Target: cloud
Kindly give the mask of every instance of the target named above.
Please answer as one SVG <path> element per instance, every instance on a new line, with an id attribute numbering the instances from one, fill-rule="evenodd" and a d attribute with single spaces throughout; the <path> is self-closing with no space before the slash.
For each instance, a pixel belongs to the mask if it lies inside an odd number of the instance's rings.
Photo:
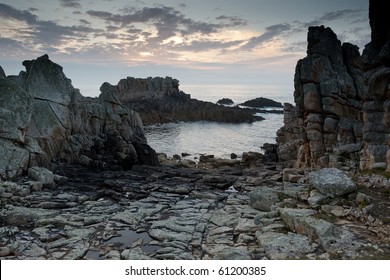
<path id="1" fill-rule="evenodd" d="M 239 17 L 235 16 L 229 16 L 223 15 L 216 18 L 218 20 L 222 20 L 227 22 L 227 24 L 225 24 L 225 27 L 235 27 L 246 26 L 248 23 L 248 21 Z"/>
<path id="2" fill-rule="evenodd" d="M 145 7 L 137 9 L 132 7 L 130 8 L 125 8 L 120 10 L 121 14 L 116 14 L 105 11 L 90 10 L 86 13 L 92 17 L 100 19 L 111 25 L 126 27 L 136 24 L 146 24 L 149 26 L 153 26 L 157 31 L 157 36 L 149 38 L 149 42 L 155 45 L 177 35 L 186 36 L 197 33 L 205 35 L 215 33 L 224 28 L 233 27 L 239 27 L 248 24 L 245 20 L 238 17 L 224 16 L 220 16 L 217 18 L 218 22 L 210 22 L 193 20 L 192 18 L 187 17 L 179 11 L 174 8 L 161 5 L 154 7 Z"/>
<path id="3" fill-rule="evenodd" d="M 102 30 L 90 28 L 90 27 L 84 25 L 88 22 L 84 21 L 81 26 L 63 26 L 51 21 L 46 21 L 40 20 L 37 16 L 30 12 L 16 9 L 11 6 L 0 3 L 0 18 L 16 21 L 15 25 L 17 26 L 18 22 L 28 26 L 21 28 L 16 27 L 10 31 L 14 33 L 15 39 L 21 40 L 26 48 L 45 51 L 54 50 L 52 49 L 58 50 L 63 43 L 68 43 L 72 40 L 77 40 L 78 42 L 85 41 L 87 36 L 90 34 L 101 32 Z"/>
<path id="4" fill-rule="evenodd" d="M 90 25 L 92 24 L 88 21 L 84 19 L 80 19 L 79 22 L 83 25 Z"/>
<path id="5" fill-rule="evenodd" d="M 38 21 L 38 17 L 32 13 L 28 11 L 21 11 L 14 8 L 8 5 L 1 3 L 0 4 L 0 18 L 13 19 L 19 20 L 20 21 L 24 21 L 29 24 L 36 24 Z"/>
<path id="6" fill-rule="evenodd" d="M 285 46 L 281 48 L 281 51 L 289 53 L 305 53 L 305 52 L 307 49 L 307 43 L 306 41 L 302 41 L 300 42 L 296 42 L 290 43 Z"/>
<path id="7" fill-rule="evenodd" d="M 72 8 L 81 9 L 82 7 L 82 5 L 81 5 L 79 0 L 59 0 L 60 3 L 62 7 L 68 8 Z"/>
<path id="8" fill-rule="evenodd" d="M 358 9 L 344 9 L 346 10 L 342 10 L 327 12 L 322 15 L 323 16 L 318 17 L 311 21 L 307 22 L 296 21 L 294 22 L 304 28 L 309 28 L 307 27 L 314 26 L 325 25 L 330 22 L 333 21 L 346 20 L 350 20 L 351 22 L 349 23 L 354 24 L 363 22 L 365 23 L 368 21 L 367 16 L 365 11 Z"/>
<path id="9" fill-rule="evenodd" d="M 362 12 L 362 10 L 358 10 L 346 9 L 345 10 L 341 10 L 337 11 L 327 12 L 317 20 L 321 21 L 331 21 L 348 18 L 356 18 L 356 15 Z"/>
<path id="10" fill-rule="evenodd" d="M 9 38 L 4 38 L 0 36 L 0 45 L 2 49 L 2 50 L 3 55 L 5 51 L 6 54 L 9 50 L 15 51 L 16 50 L 23 52 L 27 51 L 27 49 L 23 47 L 23 44 L 19 41 Z"/>
<path id="11" fill-rule="evenodd" d="M 292 26 L 289 24 L 279 24 L 275 25 L 269 26 L 265 28 L 265 32 L 262 35 L 250 38 L 247 43 L 240 48 L 243 50 L 250 50 L 269 42 L 275 38 L 280 36 L 286 32 L 291 30 Z"/>
<path id="12" fill-rule="evenodd" d="M 211 50 L 216 49 L 223 51 L 225 49 L 237 46 L 243 43 L 245 41 L 241 40 L 228 41 L 214 40 L 194 40 L 187 44 L 181 44 L 173 46 L 172 47 L 174 50 L 179 51 L 187 51 L 198 52 Z"/>

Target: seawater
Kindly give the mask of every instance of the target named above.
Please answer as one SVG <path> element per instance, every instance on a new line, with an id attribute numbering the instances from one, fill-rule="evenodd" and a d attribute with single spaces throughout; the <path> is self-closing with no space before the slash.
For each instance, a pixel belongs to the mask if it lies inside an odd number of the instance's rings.
<path id="1" fill-rule="evenodd" d="M 252 151 L 261 152 L 261 146 L 265 143 L 276 143 L 276 131 L 283 125 L 283 114 L 257 114 L 265 118 L 265 120 L 252 123 L 233 124 L 210 122 L 193 122 L 171 123 L 159 125 L 153 125 L 145 127 L 145 134 L 149 144 L 153 148 L 159 153 L 165 153 L 169 156 L 176 154 L 186 153 L 190 154 L 192 158 L 197 157 L 201 154 L 215 155 L 216 157 L 229 158 L 232 152 L 240 156 L 245 152 Z M 292 103 L 292 91 L 286 88 L 268 87 L 264 89 L 260 89 L 255 87 L 249 87 L 231 86 L 227 87 L 209 86 L 195 86 L 185 91 L 193 98 L 200 100 L 209 101 L 214 103 L 222 98 L 231 98 L 237 104 L 258 97 L 262 97 L 269 98 L 282 103 L 288 102 Z"/>
<path id="2" fill-rule="evenodd" d="M 242 124 L 231 124 L 208 122 L 169 123 L 169 124 L 146 126 L 145 132 L 149 145 L 160 153 L 166 153 L 169 157 L 175 154 L 188 153 L 195 157 L 201 154 L 213 155 L 223 158 L 228 158 L 232 152 L 240 156 L 244 152 L 252 151 L 261 152 L 261 146 L 265 143 L 275 143 L 276 135 L 277 130 L 282 126 L 283 120 L 283 115 L 279 114 L 260 114 L 267 120 L 255 122 L 251 124 L 246 123 Z"/>

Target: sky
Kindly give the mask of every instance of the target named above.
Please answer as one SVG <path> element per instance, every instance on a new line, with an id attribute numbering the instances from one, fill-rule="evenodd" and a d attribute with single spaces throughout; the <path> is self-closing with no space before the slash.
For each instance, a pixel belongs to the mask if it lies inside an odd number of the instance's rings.
<path id="1" fill-rule="evenodd" d="M 98 96 L 100 84 L 106 81 L 116 85 L 120 79 L 129 76 L 143 78 L 151 76 L 170 76 L 179 79 L 181 89 L 197 85 L 249 85 L 256 87 L 271 86 L 293 88 L 293 79 L 296 61 L 306 55 L 307 27 L 322 25 L 332 28 L 342 42 L 350 42 L 359 46 L 361 52 L 370 39 L 370 31 L 368 19 L 368 0 L 190 0 L 168 0 L 164 1 L 144 0 L 18 0 L 0 1 L 0 65 L 8 75 L 16 75 L 23 69 L 22 61 L 34 59 L 47 53 L 51 60 L 63 66 L 65 74 L 85 96 Z"/>

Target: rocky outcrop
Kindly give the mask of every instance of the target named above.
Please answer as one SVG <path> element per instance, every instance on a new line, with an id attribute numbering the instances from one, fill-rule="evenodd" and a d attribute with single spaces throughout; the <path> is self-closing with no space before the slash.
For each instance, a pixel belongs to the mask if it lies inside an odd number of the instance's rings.
<path id="1" fill-rule="evenodd" d="M 383 4 L 378 1 L 370 1 L 370 22 L 372 29 L 372 42 L 366 46 L 361 57 L 357 47 L 348 43 L 341 44 L 331 29 L 322 27 L 309 27 L 307 57 L 298 61 L 294 81 L 294 96 L 295 106 L 285 105 L 285 125 L 278 132 L 279 158 L 291 165 L 300 168 L 344 167 L 355 169 L 390 168 L 390 155 L 388 141 L 390 120 L 389 116 L 390 106 L 389 96 L 390 70 L 387 60 L 389 41 L 389 29 L 386 19 Z"/>
<path id="2" fill-rule="evenodd" d="M 179 90 L 179 81 L 170 77 L 163 78 L 159 77 L 143 79 L 128 77 L 125 79 L 120 80 L 117 86 L 118 96 L 119 100 L 128 108 L 135 110 L 139 113 L 144 124 L 163 123 L 181 121 L 211 121 L 235 123 L 248 122 L 253 122 L 264 118 L 253 116 L 252 112 L 238 107 L 227 107 L 211 103 L 193 99 L 187 94 Z"/>
<path id="3" fill-rule="evenodd" d="M 261 97 L 250 100 L 249 100 L 239 105 L 248 107 L 257 108 L 272 107 L 281 108 L 283 107 L 281 103 L 267 98 L 266 98 Z"/>
<path id="4" fill-rule="evenodd" d="M 298 61 L 294 81 L 295 90 L 294 94 L 295 108 L 290 105 L 286 106 L 285 117 L 285 125 L 278 133 L 279 150 L 281 159 L 294 161 L 297 167 L 323 167 L 335 164 L 339 160 L 334 152 L 337 147 L 354 144 L 358 145 L 362 144 L 362 127 L 363 117 L 361 113 L 364 89 L 363 78 L 363 71 L 361 70 L 360 57 L 357 47 L 347 43 L 342 45 L 331 29 L 322 26 L 309 28 L 307 57 Z"/>
<path id="5" fill-rule="evenodd" d="M 17 76 L 6 77 L 4 71 L 0 71 L 0 178 L 7 178 L 19 175 L 29 167 L 37 165 L 50 166 L 52 161 L 71 163 L 77 162 L 81 155 L 86 155 L 101 162 L 115 164 L 126 168 L 135 163 L 157 164 L 157 158 L 155 152 L 148 146 L 143 133 L 142 123 L 137 113 L 124 107 L 116 96 L 116 88 L 105 82 L 101 87 L 101 95 L 95 99 L 83 97 L 78 90 L 73 87 L 70 80 L 63 74 L 62 67 L 49 60 L 48 56 L 44 55 L 35 60 L 22 62 L 26 69 Z"/>
<path id="6" fill-rule="evenodd" d="M 217 104 L 226 105 L 233 105 L 234 103 L 232 99 L 228 98 L 223 98 L 219 100 L 218 99 Z"/>

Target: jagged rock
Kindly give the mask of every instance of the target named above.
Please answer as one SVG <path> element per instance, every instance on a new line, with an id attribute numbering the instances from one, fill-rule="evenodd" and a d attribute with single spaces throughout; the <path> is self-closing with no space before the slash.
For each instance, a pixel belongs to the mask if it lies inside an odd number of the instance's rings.
<path id="1" fill-rule="evenodd" d="M 254 116 L 251 111 L 236 107 L 228 107 L 222 106 L 209 102 L 200 101 L 195 99 L 191 99 L 190 95 L 179 90 L 179 81 L 170 77 L 165 78 L 157 77 L 144 79 L 138 78 L 128 77 L 125 79 L 120 80 L 117 86 L 118 98 L 127 107 L 137 111 L 140 115 L 144 124 L 163 123 L 175 121 L 213 121 L 234 123 L 251 122 L 264 119 L 261 117 Z"/>
<path id="2" fill-rule="evenodd" d="M 83 97 L 71 84 L 71 80 L 66 77 L 61 66 L 52 62 L 46 54 L 34 60 L 22 62 L 26 69 L 17 76 L 6 77 L 1 73 L 0 84 L 0 177 L 9 178 L 19 175 L 30 166 L 41 165 L 48 166 L 52 160 L 61 160 L 68 163 L 76 162 L 82 154 L 91 157 L 98 156 L 110 164 L 115 164 L 127 169 L 136 163 L 141 164 L 158 164 L 157 155 L 148 145 L 143 132 L 141 119 L 137 113 L 123 106 L 117 97 L 117 88 L 105 82 L 101 88 L 101 95 L 95 99 Z"/>
<path id="3" fill-rule="evenodd" d="M 357 47 L 349 43 L 341 43 L 331 29 L 323 27 L 309 27 L 307 57 L 298 61 L 294 81 L 294 99 L 296 106 L 285 105 L 285 124 L 278 132 L 278 157 L 290 167 L 304 168 L 343 167 L 351 170 L 362 169 L 369 169 L 389 166 L 390 156 L 388 145 L 389 126 L 388 117 L 388 90 L 390 82 L 390 72 L 386 56 L 390 40 L 383 4 L 375 1 L 370 1 L 370 24 L 372 28 L 372 41 L 366 47 L 361 57 Z"/>
<path id="4" fill-rule="evenodd" d="M 0 79 L 5 79 L 6 77 L 6 75 L 2 67 L 0 65 Z"/>
<path id="5" fill-rule="evenodd" d="M 309 173 L 309 183 L 316 189 L 321 193 L 328 196 L 333 197 L 343 195 L 355 191 L 357 188 L 356 184 L 353 182 L 351 178 L 347 176 L 344 172 L 335 168 L 325 168 L 318 171 L 312 172 Z"/>
<path id="6" fill-rule="evenodd" d="M 390 67 L 390 51 L 389 53 L 390 45 L 390 38 L 389 25 L 387 24 L 387 20 L 388 16 L 384 8 L 384 4 L 379 1 L 370 0 L 369 9 L 369 15 L 371 30 L 371 41 L 365 48 L 363 54 L 363 60 L 366 68 L 371 69 L 376 67 L 380 67 L 383 63 L 386 67 Z"/>
<path id="7" fill-rule="evenodd" d="M 295 96 L 296 108 L 290 110 L 297 116 L 295 121 L 288 114 L 285 119 L 285 127 L 278 132 L 280 146 L 279 153 L 280 158 L 294 161 L 295 167 L 325 167 L 331 164 L 328 153 L 333 151 L 339 138 L 342 144 L 354 143 L 358 138 L 351 125 L 361 120 L 358 112 L 361 107 L 360 99 L 363 95 L 359 90 L 365 86 L 358 84 L 346 69 L 354 69 L 354 74 L 363 72 L 358 68 L 343 60 L 343 49 L 340 42 L 331 29 L 322 26 L 309 28 L 308 39 L 308 56 L 297 63 L 295 81 Z M 291 133 L 297 133 L 301 136 L 293 136 L 300 141 L 289 143 Z M 294 148 L 290 151 L 286 151 L 290 146 Z"/>

